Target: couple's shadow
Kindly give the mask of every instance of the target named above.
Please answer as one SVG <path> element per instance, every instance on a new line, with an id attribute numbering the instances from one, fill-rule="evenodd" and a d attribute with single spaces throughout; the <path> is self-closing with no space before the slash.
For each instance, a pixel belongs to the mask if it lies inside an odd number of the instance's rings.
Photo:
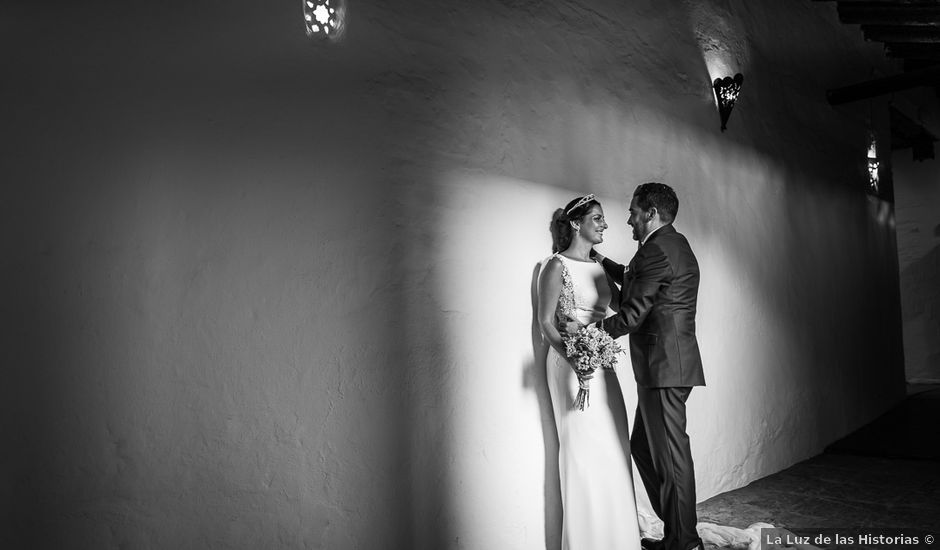
<path id="1" fill-rule="evenodd" d="M 546 370 L 546 363 L 549 347 L 542 336 L 538 320 L 538 277 L 546 260 L 537 263 L 533 269 L 531 284 L 531 338 L 533 353 L 533 360 L 523 371 L 523 385 L 535 392 L 539 406 L 541 426 L 544 444 L 543 497 L 545 505 L 544 516 L 544 533 L 546 550 L 554 550 L 562 548 L 562 506 L 558 459 L 559 444 L 551 399 L 549 392 Z M 618 384 L 608 384 L 608 406 L 617 413 L 614 417 L 622 418 L 623 425 L 618 427 L 628 433 L 629 429 L 624 399 Z M 623 449 L 629 459 L 629 446 Z"/>
<path id="2" fill-rule="evenodd" d="M 533 353 L 533 362 L 529 363 L 523 371 L 523 385 L 535 392 L 539 406 L 541 426 L 544 444 L 543 498 L 545 503 L 544 520 L 544 534 L 547 550 L 561 549 L 562 519 L 561 493 L 558 464 L 558 454 L 559 446 L 551 400 L 547 384 L 546 369 L 546 362 L 549 346 L 543 340 L 537 316 L 538 308 L 538 280 L 544 261 L 537 263 L 533 269 L 531 285 L 531 303 L 532 307 L 531 326 L 531 338 Z"/>

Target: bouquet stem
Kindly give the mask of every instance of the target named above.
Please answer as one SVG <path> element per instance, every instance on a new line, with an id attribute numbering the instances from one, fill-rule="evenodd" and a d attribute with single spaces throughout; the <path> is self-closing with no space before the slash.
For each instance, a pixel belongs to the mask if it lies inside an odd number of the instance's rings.
<path id="1" fill-rule="evenodd" d="M 583 412 L 589 405 L 589 389 L 588 380 L 579 378 L 579 389 L 574 402 L 574 407 Z"/>

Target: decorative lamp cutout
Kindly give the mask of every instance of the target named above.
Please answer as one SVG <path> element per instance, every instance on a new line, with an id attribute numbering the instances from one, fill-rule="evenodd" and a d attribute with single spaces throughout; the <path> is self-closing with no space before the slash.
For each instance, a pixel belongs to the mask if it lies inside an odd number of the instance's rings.
<path id="1" fill-rule="evenodd" d="M 721 121 L 721 131 L 726 131 L 726 124 L 732 109 L 740 92 L 743 81 L 743 75 L 740 72 L 733 77 L 728 77 L 715 79 L 713 86 L 716 95 Z"/>
<path id="2" fill-rule="evenodd" d="M 868 162 L 869 188 L 870 193 L 879 194 L 879 168 L 880 164 L 877 155 L 877 141 L 874 133 L 869 133 Z"/>
<path id="3" fill-rule="evenodd" d="M 312 39 L 336 41 L 341 38 L 345 30 L 346 9 L 345 0 L 302 0 L 306 32 L 307 36 Z"/>

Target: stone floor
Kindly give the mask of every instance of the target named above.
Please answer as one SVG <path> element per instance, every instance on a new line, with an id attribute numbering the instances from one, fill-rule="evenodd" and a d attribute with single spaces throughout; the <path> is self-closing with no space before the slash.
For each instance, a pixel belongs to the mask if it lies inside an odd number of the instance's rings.
<path id="1" fill-rule="evenodd" d="M 699 521 L 743 529 L 754 523 L 763 522 L 799 533 L 802 528 L 903 528 L 940 536 L 940 387 L 911 388 L 907 399 L 895 409 L 864 428 L 831 446 L 826 452 L 773 475 L 758 480 L 745 487 L 713 497 L 698 506 Z M 940 542 L 931 546 L 940 550 Z"/>

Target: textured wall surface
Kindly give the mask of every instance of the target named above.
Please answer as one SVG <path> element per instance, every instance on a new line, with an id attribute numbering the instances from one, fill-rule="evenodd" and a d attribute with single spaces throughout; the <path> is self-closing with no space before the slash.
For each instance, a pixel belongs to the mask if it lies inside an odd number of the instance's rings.
<path id="1" fill-rule="evenodd" d="M 4 189 L 0 209 L 4 288 L 4 431 L 15 452 L 3 454 L 5 502 L 2 542 L 36 548 L 544 548 L 558 541 L 557 449 L 532 311 L 534 270 L 551 249 L 547 226 L 552 210 L 580 193 L 597 192 L 611 222 L 603 252 L 625 262 L 633 250 L 623 210 L 636 184 L 653 179 L 673 184 L 682 200 L 676 227 L 688 236 L 702 266 L 699 332 L 708 386 L 692 392 L 689 427 L 702 499 L 802 460 L 882 412 L 903 396 L 897 257 L 892 208 L 864 194 L 867 127 L 885 131 L 884 104 L 834 109 L 825 103 L 824 89 L 865 79 L 885 64 L 881 51 L 838 23 L 833 6 L 805 1 L 618 2 L 417 0 L 410 2 L 351 2 L 346 40 L 329 46 L 305 40 L 299 2 L 207 2 L 173 6 L 110 1 L 91 3 L 16 3 L 2 7 L 3 71 L 11 76 L 1 88 Z M 721 133 L 709 81 L 727 72 L 744 71 L 746 85 L 725 134 Z M 620 381 L 633 401 L 629 376 Z"/>
<path id="2" fill-rule="evenodd" d="M 894 154 L 894 171 L 897 232 L 903 323 L 905 365 L 907 379 L 912 382 L 940 383 L 940 162 L 933 160 L 913 162 L 910 149 Z"/>

